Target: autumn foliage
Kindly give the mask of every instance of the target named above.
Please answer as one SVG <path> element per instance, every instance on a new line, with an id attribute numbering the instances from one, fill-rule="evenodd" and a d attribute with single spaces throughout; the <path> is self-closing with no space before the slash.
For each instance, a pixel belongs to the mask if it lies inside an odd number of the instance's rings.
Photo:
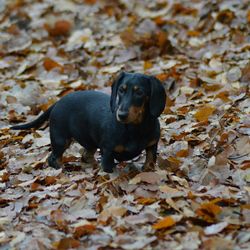
<path id="1" fill-rule="evenodd" d="M 135 0 L 107 1 L 87 0 L 39 1 L 16 0 L 12 1 L 1 1 L 0 8 L 1 39 L 0 48 L 0 243 L 0 249 L 127 249 L 205 249 L 249 249 L 250 221 L 249 187 L 250 179 L 250 109 L 249 86 L 250 79 L 249 46 L 249 28 L 250 20 L 249 1 L 183 1 L 139 1 Z M 64 168 L 56 170 L 48 167 L 47 160 L 50 150 L 50 141 L 48 123 L 36 130 L 26 131 L 13 131 L 9 129 L 10 125 L 31 121 L 65 94 L 79 90 L 96 89 L 110 94 L 110 86 L 121 70 L 153 75 L 161 80 L 167 94 L 166 108 L 160 118 L 161 128 L 161 139 L 158 150 L 158 163 L 156 168 L 149 172 L 142 171 L 145 153 L 128 163 L 119 163 L 114 174 L 106 174 L 98 167 L 81 162 L 82 147 L 73 143 L 67 151 L 63 160 Z M 100 152 L 96 152 L 96 160 L 100 162 Z"/>

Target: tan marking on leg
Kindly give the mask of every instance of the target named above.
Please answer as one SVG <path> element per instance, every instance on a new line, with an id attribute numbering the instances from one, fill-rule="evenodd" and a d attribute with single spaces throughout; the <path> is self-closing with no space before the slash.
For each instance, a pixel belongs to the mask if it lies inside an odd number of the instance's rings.
<path id="1" fill-rule="evenodd" d="M 153 140 L 151 141 L 147 144 L 147 148 L 148 147 L 155 145 L 157 142 L 157 140 Z"/>
<path id="2" fill-rule="evenodd" d="M 115 145 L 114 151 L 117 153 L 121 153 L 127 150 L 125 148 L 123 145 L 117 145 L 116 147 Z"/>
<path id="3" fill-rule="evenodd" d="M 84 150 L 82 157 L 82 161 L 88 163 L 95 163 L 96 161 L 94 157 L 94 155 L 96 151 L 97 150 Z"/>
<path id="4" fill-rule="evenodd" d="M 146 149 L 146 159 L 144 165 L 144 169 L 147 170 L 153 170 L 155 166 L 155 161 L 152 150 L 148 149 Z"/>

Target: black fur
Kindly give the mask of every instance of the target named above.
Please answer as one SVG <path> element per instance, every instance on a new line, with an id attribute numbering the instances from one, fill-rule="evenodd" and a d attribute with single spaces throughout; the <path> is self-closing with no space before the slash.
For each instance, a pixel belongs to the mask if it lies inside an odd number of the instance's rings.
<path id="1" fill-rule="evenodd" d="M 11 127 L 11 129 L 28 129 L 41 126 L 47 120 L 49 120 L 52 152 L 48 159 L 49 165 L 55 168 L 59 168 L 62 155 L 73 138 L 87 150 L 88 159 L 94 159 L 93 155 L 97 148 L 100 148 L 102 156 L 102 167 L 105 172 L 112 172 L 115 165 L 114 159 L 120 161 L 129 160 L 137 156 L 146 148 L 146 165 L 154 165 L 156 158 L 157 145 L 160 137 L 160 126 L 157 117 L 164 111 L 166 97 L 164 89 L 159 80 L 151 76 L 122 72 L 112 86 L 112 92 L 111 97 L 103 93 L 96 91 L 81 91 L 70 93 L 61 99 L 35 120 L 26 124 Z"/>

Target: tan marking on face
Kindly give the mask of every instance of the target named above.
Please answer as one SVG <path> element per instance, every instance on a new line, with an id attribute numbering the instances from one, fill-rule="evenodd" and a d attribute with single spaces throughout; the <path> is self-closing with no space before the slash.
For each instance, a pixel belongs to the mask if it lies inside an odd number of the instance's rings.
<path id="1" fill-rule="evenodd" d="M 125 83 L 123 86 L 122 84 L 122 89 L 125 90 L 127 90 L 127 85 Z"/>
<path id="2" fill-rule="evenodd" d="M 155 160 L 154 157 L 152 150 L 148 149 L 146 149 L 146 159 L 144 165 L 145 170 L 150 170 L 154 169 L 155 165 L 156 158 Z"/>
<path id="3" fill-rule="evenodd" d="M 117 153 L 121 153 L 127 150 L 125 148 L 123 145 L 117 145 L 116 147 L 115 145 L 114 151 Z"/>
<path id="4" fill-rule="evenodd" d="M 153 140 L 151 141 L 147 144 L 147 148 L 148 147 L 155 145 L 157 142 L 157 140 Z"/>
<path id="5" fill-rule="evenodd" d="M 138 107 L 136 106 L 131 106 L 129 109 L 129 114 L 127 120 L 128 123 L 132 123 L 137 124 L 141 123 L 143 119 L 145 110 L 144 105 L 143 103 L 143 105 Z"/>
<path id="6" fill-rule="evenodd" d="M 135 91 L 139 89 L 139 87 L 138 86 L 134 86 L 133 89 Z"/>

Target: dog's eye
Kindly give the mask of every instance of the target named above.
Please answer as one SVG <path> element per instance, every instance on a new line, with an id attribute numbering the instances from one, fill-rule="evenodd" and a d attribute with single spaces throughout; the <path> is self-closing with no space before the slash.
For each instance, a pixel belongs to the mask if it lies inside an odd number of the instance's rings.
<path id="1" fill-rule="evenodd" d="M 142 97 L 144 94 L 145 93 L 141 90 L 140 89 L 136 90 L 136 94 L 138 97 Z"/>
<path id="2" fill-rule="evenodd" d="M 124 94 L 126 91 L 126 90 L 125 86 L 121 86 L 123 87 L 119 88 L 119 92 L 120 94 Z"/>

